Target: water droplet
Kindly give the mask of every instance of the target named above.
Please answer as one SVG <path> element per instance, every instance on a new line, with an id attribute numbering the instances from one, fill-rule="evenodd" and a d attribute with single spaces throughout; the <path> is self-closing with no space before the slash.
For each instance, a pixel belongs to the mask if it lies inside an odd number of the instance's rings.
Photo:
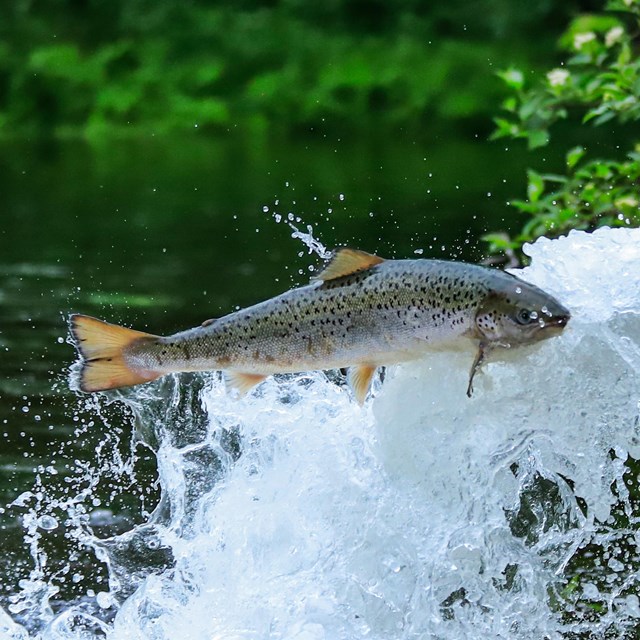
<path id="1" fill-rule="evenodd" d="M 19 495 L 9 506 L 15 506 L 24 507 L 31 499 L 35 497 L 31 491 L 26 491 Z"/>
<path id="2" fill-rule="evenodd" d="M 103 609 L 109 608 L 113 606 L 113 598 L 109 592 L 99 592 L 96 596 L 96 601 L 99 607 Z"/>
<path id="3" fill-rule="evenodd" d="M 57 519 L 52 516 L 48 515 L 43 515 L 38 518 L 37 523 L 38 527 L 46 531 L 50 531 L 55 529 L 58 527 L 58 523 Z"/>

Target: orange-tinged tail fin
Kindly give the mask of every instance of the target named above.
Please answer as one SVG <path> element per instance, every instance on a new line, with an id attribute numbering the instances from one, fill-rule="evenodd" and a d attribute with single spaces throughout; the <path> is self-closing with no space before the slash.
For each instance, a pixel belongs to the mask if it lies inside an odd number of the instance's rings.
<path id="1" fill-rule="evenodd" d="M 134 368 L 129 365 L 125 357 L 125 350 L 138 340 L 156 339 L 156 336 L 105 322 L 89 316 L 74 314 L 69 319 L 71 331 L 77 348 L 82 358 L 82 367 L 80 377 L 80 389 L 86 393 L 135 385 L 153 380 L 161 376 L 165 372 Z"/>

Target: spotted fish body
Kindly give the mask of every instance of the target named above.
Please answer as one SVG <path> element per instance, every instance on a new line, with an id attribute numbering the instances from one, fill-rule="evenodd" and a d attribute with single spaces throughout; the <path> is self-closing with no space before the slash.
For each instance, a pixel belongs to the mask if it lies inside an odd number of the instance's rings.
<path id="1" fill-rule="evenodd" d="M 244 392 L 270 374 L 350 367 L 350 381 L 358 399 L 363 402 L 376 367 L 419 358 L 431 349 L 440 348 L 465 337 L 478 340 L 480 347 L 473 372 L 491 346 L 510 346 L 539 339 L 567 322 L 570 314 L 555 299 L 539 289 L 501 271 L 464 263 L 432 260 L 386 260 L 357 251 L 346 249 L 339 252 L 313 283 L 189 330 L 166 337 L 138 334 L 123 345 L 120 355 L 126 368 L 141 375 L 145 381 L 170 372 L 212 370 L 224 370 L 231 385 Z M 93 361 L 84 353 L 77 319 L 87 316 L 73 316 L 71 325 L 89 370 Z M 529 314 L 526 324 L 516 318 L 523 309 Z M 85 375 L 85 390 L 93 390 L 89 375 Z M 511 326 L 504 325 L 511 314 Z"/>
<path id="2" fill-rule="evenodd" d="M 400 260 L 381 263 L 366 271 L 289 291 L 274 298 L 224 317 L 206 326 L 188 330 L 163 339 L 152 346 L 140 345 L 135 356 L 137 366 L 177 370 L 218 369 L 248 371 L 264 375 L 305 370 L 338 368 L 368 363 L 381 365 L 418 357 L 431 346 L 463 335 L 472 330 L 476 306 L 487 292 L 491 277 L 505 274 L 457 263 L 419 260 Z"/>

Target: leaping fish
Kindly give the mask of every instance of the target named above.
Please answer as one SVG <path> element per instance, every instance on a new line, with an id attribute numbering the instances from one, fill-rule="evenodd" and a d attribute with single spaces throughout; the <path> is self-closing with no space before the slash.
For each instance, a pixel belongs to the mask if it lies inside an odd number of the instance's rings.
<path id="1" fill-rule="evenodd" d="M 466 263 L 424 259 L 388 260 L 356 249 L 340 248 L 311 283 L 255 305 L 164 338 L 130 329 L 78 314 L 70 315 L 70 329 L 81 358 L 80 390 L 93 392 L 141 384 L 175 372 L 223 370 L 228 385 L 243 394 L 272 374 L 348 368 L 347 379 L 359 404 L 364 402 L 377 367 L 418 359 L 432 349 L 445 347 L 465 337 L 477 342 L 477 352 L 470 371 L 467 395 L 471 396 L 474 377 L 489 352 L 497 347 L 513 347 L 534 342 L 559 334 L 571 317 L 569 311 L 550 294 L 501 270 Z"/>

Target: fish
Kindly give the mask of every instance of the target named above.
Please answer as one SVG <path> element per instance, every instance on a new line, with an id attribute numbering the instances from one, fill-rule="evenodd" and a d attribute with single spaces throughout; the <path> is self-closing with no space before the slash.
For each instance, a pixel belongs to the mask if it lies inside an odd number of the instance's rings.
<path id="1" fill-rule="evenodd" d="M 474 377 L 493 349 L 517 347 L 558 335 L 570 321 L 570 312 L 559 301 L 541 289 L 499 269 L 455 261 L 424 259 L 385 259 L 357 249 L 342 248 L 334 252 L 320 273 L 307 285 L 290 290 L 275 297 L 217 319 L 207 320 L 200 326 L 163 337 L 119 326 L 80 313 L 69 316 L 70 330 L 80 358 L 79 390 L 94 392 L 142 384 L 174 372 L 222 370 L 229 387 L 244 395 L 270 375 L 318 370 L 347 369 L 347 380 L 358 403 L 364 404 L 377 368 L 423 358 L 430 350 L 450 348 L 465 338 L 477 346 L 470 372 L 466 395 L 472 396 Z"/>

